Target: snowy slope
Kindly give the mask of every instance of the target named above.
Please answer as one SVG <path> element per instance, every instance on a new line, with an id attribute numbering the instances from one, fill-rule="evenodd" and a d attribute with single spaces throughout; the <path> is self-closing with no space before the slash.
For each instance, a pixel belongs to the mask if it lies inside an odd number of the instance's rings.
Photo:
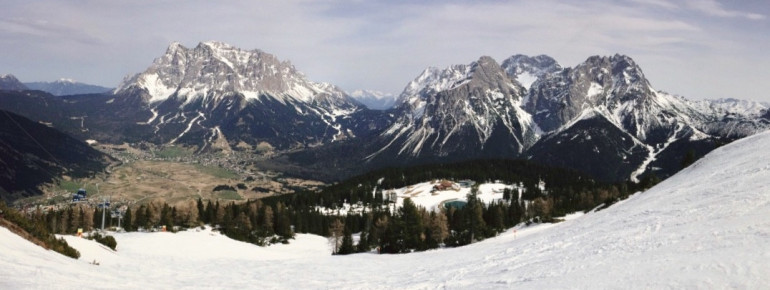
<path id="1" fill-rule="evenodd" d="M 770 189 L 766 182 L 770 177 L 770 132 L 765 132 L 724 146 L 647 192 L 637 194 L 605 210 L 588 214 L 557 224 L 543 225 L 506 232 L 502 236 L 462 248 L 438 250 L 404 255 L 371 255 L 331 256 L 323 238 L 300 234 L 294 244 L 262 248 L 229 240 L 207 230 L 181 233 L 117 234 L 118 251 L 114 253 L 83 242 L 71 242 L 85 254 L 81 262 L 40 249 L 0 227 L 0 288 L 225 288 L 253 287 L 304 288 L 531 288 L 742 288 L 757 289 L 770 287 Z M 101 266 L 89 265 L 95 258 Z"/>

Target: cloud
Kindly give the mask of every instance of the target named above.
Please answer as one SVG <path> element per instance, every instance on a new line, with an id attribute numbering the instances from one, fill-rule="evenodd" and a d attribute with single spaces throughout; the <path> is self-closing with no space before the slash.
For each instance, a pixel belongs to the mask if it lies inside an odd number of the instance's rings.
<path id="1" fill-rule="evenodd" d="M 667 9 L 677 9 L 680 7 L 679 6 L 669 1 L 665 0 L 631 0 L 631 2 L 643 5 L 654 6 L 655 6 Z"/>
<path id="2" fill-rule="evenodd" d="M 755 13 L 747 12 L 743 12 L 735 10 L 729 10 L 724 8 L 721 3 L 720 3 L 715 0 L 690 0 L 686 1 L 688 8 L 704 13 L 710 16 L 722 17 L 731 18 L 743 18 L 753 20 L 762 20 L 766 18 L 765 15 Z"/>

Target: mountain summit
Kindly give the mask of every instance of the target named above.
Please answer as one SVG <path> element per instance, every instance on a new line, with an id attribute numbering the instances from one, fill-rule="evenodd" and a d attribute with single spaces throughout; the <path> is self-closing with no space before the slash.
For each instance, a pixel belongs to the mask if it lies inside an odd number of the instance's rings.
<path id="1" fill-rule="evenodd" d="M 395 110 L 400 117 L 380 135 L 380 143 L 384 144 L 381 149 L 369 156 L 370 160 L 378 156 L 393 154 L 407 158 L 428 159 L 441 157 L 451 159 L 460 157 L 455 154 L 463 151 L 462 157 L 475 157 L 489 156 L 512 157 L 517 155 L 534 142 L 537 130 L 528 114 L 522 111 L 521 104 L 525 91 L 521 85 L 512 80 L 493 58 L 485 56 L 470 64 L 452 66 L 445 69 L 429 68 L 424 71 L 414 80 L 408 84 L 397 102 Z"/>
<path id="2" fill-rule="evenodd" d="M 27 90 L 28 88 L 22 83 L 13 75 L 9 74 L 4 74 L 0 75 L 0 90 L 9 90 L 16 91 Z"/>
<path id="3" fill-rule="evenodd" d="M 514 55 L 499 65 L 488 56 L 468 65 L 455 65 L 444 69 L 428 68 L 407 85 L 396 104 L 396 122 L 380 135 L 367 159 L 388 163 L 398 160 L 400 164 L 422 160 L 442 160 L 482 158 L 525 158 L 550 165 L 575 169 L 609 181 L 641 178 L 643 174 L 653 172 L 666 177 L 681 168 L 681 161 L 690 150 L 701 156 L 728 140 L 744 137 L 770 127 L 770 122 L 762 117 L 763 104 L 740 104 L 726 100 L 710 102 L 695 102 L 655 90 L 645 77 L 640 67 L 628 56 L 616 54 L 612 56 L 593 56 L 574 67 L 563 68 L 552 58 L 542 55 L 534 57 Z M 745 106 L 753 109 L 741 111 Z"/>
<path id="4" fill-rule="evenodd" d="M 221 42 L 201 42 L 194 48 L 187 48 L 178 43 L 172 43 L 162 57 L 156 59 L 150 67 L 142 73 L 126 79 L 116 88 L 115 93 L 119 94 L 136 89 L 144 90 L 146 94 L 145 100 L 149 103 L 156 103 L 172 97 L 190 102 L 198 98 L 214 98 L 237 93 L 248 99 L 260 100 L 268 97 L 283 103 L 300 102 L 325 106 L 329 109 L 355 109 L 358 105 L 343 91 L 332 84 L 311 82 L 288 61 L 281 61 L 271 54 L 258 50 L 243 50 Z"/>

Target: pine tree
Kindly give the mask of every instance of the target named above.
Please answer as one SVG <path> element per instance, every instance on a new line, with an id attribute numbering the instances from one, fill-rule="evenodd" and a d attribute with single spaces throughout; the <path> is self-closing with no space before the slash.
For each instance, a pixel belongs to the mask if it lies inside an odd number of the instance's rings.
<path id="1" fill-rule="evenodd" d="M 148 230 L 152 229 L 155 224 L 152 220 L 153 214 L 152 215 L 151 205 L 148 206 L 144 208 L 144 212 L 145 220 L 143 226 L 146 230 Z"/>
<path id="2" fill-rule="evenodd" d="M 172 209 L 168 206 L 165 202 L 161 211 L 160 224 L 162 226 L 166 226 L 166 230 L 173 231 L 174 223 L 173 215 L 172 214 Z"/>
<path id="3" fill-rule="evenodd" d="M 146 227 L 147 221 L 146 210 L 146 206 L 144 205 L 140 205 L 140 206 L 135 212 L 136 217 L 132 228 L 137 229 L 135 230 L 147 229 Z"/>
<path id="4" fill-rule="evenodd" d="M 353 244 L 353 240 L 352 235 L 350 229 L 346 227 L 344 231 L 344 232 L 342 240 L 338 254 L 344 255 L 353 253 L 355 252 L 355 248 Z"/>
<path id="5" fill-rule="evenodd" d="M 692 148 L 691 150 L 689 150 L 683 158 L 681 162 L 681 168 L 683 169 L 689 166 L 695 162 L 696 160 L 695 152 Z"/>
<path id="6" fill-rule="evenodd" d="M 404 243 L 402 251 L 410 250 L 411 249 L 422 250 L 426 249 L 425 242 L 424 227 L 422 223 L 422 218 L 419 213 L 419 209 L 410 198 L 406 198 L 403 203 L 400 218 L 403 222 L 403 231 L 399 233 L 401 236 Z"/>
<path id="7" fill-rule="evenodd" d="M 214 224 L 214 220 L 216 215 L 215 211 L 214 206 L 211 201 L 212 200 L 209 200 L 206 207 L 203 222 L 205 224 Z"/>
<path id="8" fill-rule="evenodd" d="M 483 210 L 484 212 L 483 203 L 477 198 L 478 190 L 478 184 L 472 188 L 471 193 L 467 197 L 468 202 L 464 208 L 465 211 L 467 209 L 469 215 L 468 218 L 470 234 L 470 242 L 472 243 L 477 240 L 478 237 L 483 237 L 486 228 L 486 224 L 483 218 Z"/>
<path id="9" fill-rule="evenodd" d="M 133 221 L 132 212 L 130 207 L 128 207 L 124 215 L 123 221 L 122 225 L 125 231 L 134 231 L 135 229 L 133 225 Z"/>
<path id="10" fill-rule="evenodd" d="M 206 222 L 205 220 L 206 218 L 204 214 L 205 212 L 205 207 L 203 203 L 201 198 L 198 198 L 196 205 L 198 211 L 198 215 L 197 220 L 205 224 Z"/>

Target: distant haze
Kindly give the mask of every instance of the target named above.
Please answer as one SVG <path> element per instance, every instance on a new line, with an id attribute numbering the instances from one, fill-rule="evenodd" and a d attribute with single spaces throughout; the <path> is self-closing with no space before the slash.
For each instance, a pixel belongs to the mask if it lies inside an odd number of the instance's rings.
<path id="1" fill-rule="evenodd" d="M 767 80 L 770 63 L 770 4 L 766 1 L 667 0 L 587 1 L 368 1 L 342 0 L 316 1 L 231 1 L 226 4 L 204 1 L 30 1 L 8 0 L 0 13 L 0 73 L 12 73 L 24 82 L 51 81 L 62 77 L 113 88 L 125 77 L 143 71 L 173 40 L 192 47 L 201 41 L 220 40 L 245 49 L 260 49 L 290 61 L 311 80 L 336 84 L 349 92 L 360 89 L 376 90 L 398 95 L 407 83 L 428 66 L 445 67 L 452 64 L 466 64 L 487 54 L 500 61 L 514 54 L 550 55 L 566 67 L 574 66 L 592 55 L 626 54 L 635 59 L 655 88 L 694 99 L 730 97 L 770 102 L 770 84 Z"/>

